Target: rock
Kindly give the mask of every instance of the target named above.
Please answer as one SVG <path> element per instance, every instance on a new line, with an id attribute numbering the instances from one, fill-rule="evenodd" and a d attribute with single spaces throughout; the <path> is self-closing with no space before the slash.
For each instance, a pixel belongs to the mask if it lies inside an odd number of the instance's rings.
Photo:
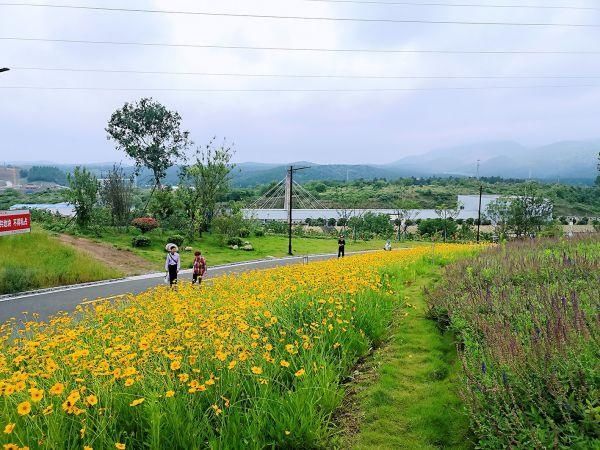
<path id="1" fill-rule="evenodd" d="M 193 250 L 193 248 L 191 247 L 185 247 L 184 251 L 187 252 L 192 252 Z"/>
<path id="2" fill-rule="evenodd" d="M 229 247 L 234 250 L 238 250 L 239 249 L 238 245 L 234 245 Z"/>
<path id="3" fill-rule="evenodd" d="M 244 245 L 242 248 L 243 251 L 254 251 L 254 249 L 252 245 L 250 244 L 246 244 L 248 245 Z"/>

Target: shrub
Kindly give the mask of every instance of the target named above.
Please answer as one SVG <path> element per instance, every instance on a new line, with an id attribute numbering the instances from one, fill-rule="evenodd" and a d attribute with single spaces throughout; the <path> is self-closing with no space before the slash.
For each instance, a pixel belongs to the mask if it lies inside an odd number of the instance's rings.
<path id="1" fill-rule="evenodd" d="M 327 221 L 327 225 L 330 227 L 335 227 L 337 222 L 335 218 L 329 218 Z"/>
<path id="2" fill-rule="evenodd" d="M 254 236 L 257 237 L 263 237 L 265 234 L 265 230 L 263 228 L 259 228 L 254 231 Z"/>
<path id="3" fill-rule="evenodd" d="M 178 246 L 178 247 L 182 247 L 185 240 L 185 239 L 183 236 L 179 235 L 172 235 L 167 238 L 167 243 L 172 243 Z"/>
<path id="4" fill-rule="evenodd" d="M 132 239 L 132 246 L 136 248 L 142 248 L 149 247 L 151 244 L 151 239 L 146 236 L 134 236 Z"/>
<path id="5" fill-rule="evenodd" d="M 159 227 L 159 225 L 156 219 L 148 217 L 141 217 L 133 220 L 131 225 L 137 228 L 143 233 L 151 231 Z"/>
<path id="6" fill-rule="evenodd" d="M 242 227 L 244 228 L 240 228 L 239 232 L 239 236 L 243 238 L 247 238 L 250 237 L 250 231 L 248 228 Z"/>
<path id="7" fill-rule="evenodd" d="M 228 238 L 226 242 L 228 246 L 237 246 L 239 247 L 244 245 L 244 242 L 242 238 L 238 237 L 230 237 L 232 238 Z"/>
<path id="8" fill-rule="evenodd" d="M 427 219 L 418 224 L 418 229 L 420 234 L 424 236 L 430 236 L 434 235 L 438 233 L 444 234 L 445 231 L 447 237 L 454 235 L 458 229 L 456 222 L 448 220 L 438 219 Z"/>

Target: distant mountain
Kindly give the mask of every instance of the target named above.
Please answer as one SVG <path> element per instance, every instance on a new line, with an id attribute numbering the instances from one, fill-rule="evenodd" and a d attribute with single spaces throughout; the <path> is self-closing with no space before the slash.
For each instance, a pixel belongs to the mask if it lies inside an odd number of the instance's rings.
<path id="1" fill-rule="evenodd" d="M 600 143 L 600 139 L 587 141 L 565 141 L 539 147 L 527 147 L 512 141 L 485 142 L 437 149 L 423 154 L 407 156 L 393 163 L 381 165 L 369 164 L 352 165 L 340 164 L 316 164 L 304 161 L 291 163 L 295 166 L 311 166 L 306 170 L 295 173 L 295 180 L 302 182 L 326 180 L 342 181 L 359 179 L 370 180 L 377 178 L 393 179 L 409 176 L 421 177 L 430 176 L 475 176 L 477 171 L 477 161 L 480 161 L 479 174 L 486 177 L 497 176 L 507 178 L 532 178 L 542 180 L 560 180 L 574 184 L 586 183 L 591 184 L 597 175 L 596 166 Z M 235 187 L 248 187 L 279 181 L 285 177 L 289 164 L 245 162 L 237 164 L 232 174 L 232 182 Z M 96 176 L 103 176 L 112 166 L 112 162 L 86 165 Z M 176 166 L 168 169 L 164 184 L 173 185 L 178 183 L 180 167 Z M 152 183 L 151 171 L 143 170 L 138 177 L 138 184 L 143 185 Z M 67 173 L 76 165 L 56 164 L 47 161 L 44 165 L 59 167 Z M 133 166 L 122 166 L 127 174 L 133 173 Z M 35 165 L 29 162 L 15 165 L 22 167 Z"/>
<path id="2" fill-rule="evenodd" d="M 366 165 L 345 165 L 341 164 L 331 165 L 322 165 L 305 162 L 293 163 L 294 167 L 306 166 L 311 166 L 307 169 L 299 171 L 294 174 L 295 181 L 302 183 L 313 181 L 327 180 L 336 181 L 363 179 L 371 180 L 377 178 L 381 178 L 394 179 L 400 176 L 400 171 L 393 168 L 385 168 Z M 246 163 L 238 165 L 234 171 L 232 182 L 234 186 L 241 187 L 247 187 L 279 181 L 286 177 L 287 171 L 290 165 L 285 165 L 277 166 L 266 169 L 252 169 Z"/>
<path id="3" fill-rule="evenodd" d="M 421 155 L 408 156 L 389 165 L 388 167 L 401 168 L 416 173 L 428 175 L 453 175 L 474 176 L 477 171 L 477 160 L 481 160 L 479 172 L 481 176 L 499 176 L 509 178 L 521 178 L 552 179 L 563 178 L 592 180 L 596 174 L 595 162 L 600 148 L 600 140 L 593 141 L 566 141 L 531 149 L 514 142 L 491 142 L 437 149 Z"/>

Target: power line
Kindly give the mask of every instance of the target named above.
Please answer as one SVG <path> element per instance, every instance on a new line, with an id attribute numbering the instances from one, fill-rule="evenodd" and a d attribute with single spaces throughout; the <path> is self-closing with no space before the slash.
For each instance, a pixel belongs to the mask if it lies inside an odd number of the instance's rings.
<path id="1" fill-rule="evenodd" d="M 307 16 L 239 13 L 195 11 L 186 11 L 155 9 L 135 8 L 100 7 L 96 6 L 19 3 L 7 3 L 1 2 L 0 6 L 19 7 L 36 7 L 62 9 L 82 10 L 112 12 L 123 12 L 202 16 L 209 17 L 249 18 L 256 19 L 275 19 L 311 21 L 354 22 L 371 23 L 421 24 L 450 25 L 474 25 L 497 26 L 544 27 L 594 28 L 600 28 L 600 24 L 555 23 L 541 22 L 521 22 L 487 21 L 449 20 L 413 19 L 374 18 Z"/>
<path id="2" fill-rule="evenodd" d="M 77 39 L 65 39 L 10 37 L 0 37 L 0 40 L 28 42 L 39 42 L 102 45 L 138 46 L 153 47 L 182 48 L 217 49 L 244 50 L 279 51 L 308 52 L 347 53 L 370 53 L 393 54 L 478 54 L 497 55 L 501 54 L 554 55 L 591 55 L 600 54 L 600 51 L 593 50 L 589 51 L 584 50 L 558 51 L 516 50 L 423 50 L 401 49 L 337 48 L 326 48 L 259 46 L 204 44 L 161 43 L 126 41 L 89 40 Z"/>
<path id="3" fill-rule="evenodd" d="M 208 93 L 319 93 L 331 92 L 332 93 L 374 93 L 397 92 L 420 91 L 464 91 L 479 90 L 542 89 L 577 88 L 600 88 L 599 84 L 593 85 L 580 84 L 578 85 L 540 85 L 518 86 L 479 86 L 459 87 L 387 88 L 357 89 L 282 89 L 273 89 L 269 88 L 263 89 L 228 89 L 208 88 L 204 89 L 192 88 L 121 88 L 99 87 L 55 86 L 0 86 L 0 89 L 28 90 L 71 91 L 91 91 L 138 92 L 185 92 Z"/>
<path id="4" fill-rule="evenodd" d="M 364 4 L 390 6 L 406 6 L 429 7 L 433 6 L 452 7 L 467 7 L 488 8 L 511 9 L 538 9 L 561 10 L 572 10 L 595 11 L 600 11 L 598 7 L 554 5 L 535 5 L 527 4 L 523 5 L 513 4 L 493 4 L 471 3 L 453 3 L 431 2 L 388 1 L 366 0 L 301 0 L 306 2 L 323 3 L 352 4 Z"/>
<path id="5" fill-rule="evenodd" d="M 42 67 L 30 67 L 12 66 L 10 70 L 37 71 L 88 73 L 140 74 L 157 75 L 198 76 L 217 77 L 265 78 L 336 79 L 376 79 L 380 80 L 391 79 L 396 80 L 400 79 L 413 80 L 447 80 L 514 79 L 599 79 L 600 75 L 493 75 L 471 76 L 453 76 L 449 75 L 439 76 L 405 75 L 359 75 L 337 74 L 275 74 L 251 73 L 205 72 L 181 71 L 160 71 L 116 69 L 72 68 Z"/>

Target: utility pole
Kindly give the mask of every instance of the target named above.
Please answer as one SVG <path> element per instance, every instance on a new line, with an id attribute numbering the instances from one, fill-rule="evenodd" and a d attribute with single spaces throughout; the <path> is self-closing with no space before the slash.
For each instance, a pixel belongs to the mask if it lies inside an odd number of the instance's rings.
<path id="1" fill-rule="evenodd" d="M 477 243 L 481 242 L 480 241 L 481 216 L 482 200 L 483 186 L 481 182 L 480 181 L 479 193 L 479 205 L 478 212 L 477 233 Z M 480 160 L 478 160 L 477 163 L 477 176 L 478 180 L 480 180 L 479 175 Z"/>
<path id="2" fill-rule="evenodd" d="M 477 243 L 481 242 L 480 241 L 480 233 L 481 219 L 482 199 L 483 188 L 482 184 L 480 184 L 479 195 L 479 206 L 478 213 L 477 234 Z"/>
<path id="3" fill-rule="evenodd" d="M 291 165 L 288 170 L 288 174 L 286 183 L 287 197 L 286 201 L 287 205 L 288 215 L 288 253 L 291 257 L 293 255 L 292 246 L 292 234 L 293 212 L 293 175 L 295 171 L 304 170 L 311 167 L 303 167 L 295 168 Z"/>

